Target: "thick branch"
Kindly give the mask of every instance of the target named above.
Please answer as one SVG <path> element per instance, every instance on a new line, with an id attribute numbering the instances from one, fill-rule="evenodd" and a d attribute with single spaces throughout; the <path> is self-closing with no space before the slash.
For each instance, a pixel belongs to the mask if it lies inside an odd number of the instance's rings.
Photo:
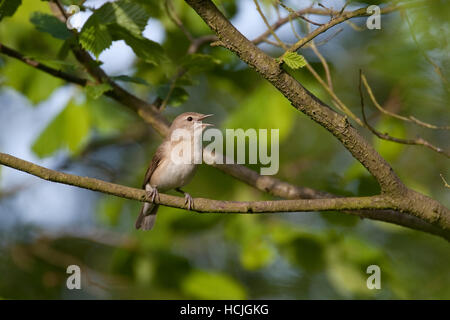
<path id="1" fill-rule="evenodd" d="M 190 5 L 217 35 L 226 48 L 237 54 L 239 58 L 252 67 L 277 88 L 292 104 L 296 108 L 306 114 L 315 121 L 324 127 L 340 140 L 356 159 L 361 162 L 376 179 L 384 192 L 401 194 L 406 191 L 406 188 L 393 171 L 389 165 L 376 151 L 350 124 L 345 117 L 339 115 L 307 90 L 297 81 L 282 69 L 275 60 L 266 54 L 240 33 L 209 0 L 185 0 Z"/>
<path id="2" fill-rule="evenodd" d="M 442 154 L 448 158 L 450 158 L 450 153 L 440 148 L 435 146 L 421 137 L 414 139 L 406 139 L 394 137 L 389 135 L 390 134 L 380 132 L 370 125 L 367 119 L 365 111 L 364 101 L 362 89 L 361 84 L 362 81 L 366 81 L 362 73 L 360 75 L 360 81 L 359 88 L 361 103 L 361 109 L 364 123 L 367 128 L 376 136 L 381 139 L 401 144 L 412 145 L 421 145 L 430 149 L 438 153 Z M 379 106 L 379 109 L 383 110 L 374 97 L 372 92 L 370 90 L 369 93 L 375 105 Z M 367 82 L 365 82 L 366 85 L 369 89 Z"/>
<path id="3" fill-rule="evenodd" d="M 401 202 L 386 195 L 377 195 L 379 196 L 318 199 L 286 200 L 241 202 L 233 201 L 223 201 L 201 198 L 194 198 L 194 211 L 216 213 L 265 213 L 326 211 L 334 210 L 341 211 L 352 210 L 350 214 L 381 221 L 392 222 L 409 228 L 421 230 L 444 237 L 445 239 L 450 240 L 450 233 L 429 224 L 423 224 L 413 216 L 401 215 L 394 216 L 383 209 L 399 209 Z M 46 180 L 78 187 L 143 202 L 152 200 L 146 191 L 91 178 L 72 175 L 48 169 L 4 153 L 0 153 L 0 164 L 22 171 Z M 160 199 L 155 199 L 156 203 L 167 206 L 185 209 L 185 198 L 164 194 L 160 194 Z M 374 209 L 378 209 L 376 216 L 370 218 L 370 212 Z M 372 209 L 365 211 L 359 211 L 363 209 Z"/>
<path id="4" fill-rule="evenodd" d="M 450 214 L 449 210 L 436 201 L 406 188 L 390 166 L 362 136 L 351 126 L 346 117 L 340 116 L 306 89 L 296 80 L 280 68 L 277 62 L 262 51 L 240 33 L 223 15 L 210 0 L 185 0 L 199 15 L 217 35 L 225 47 L 239 56 L 239 58 L 253 68 L 282 93 L 291 102 L 293 106 L 307 115 L 334 135 L 350 152 L 375 178 L 379 183 L 383 193 L 396 198 L 402 205 L 401 211 L 409 212 L 426 221 L 437 224 L 443 229 L 448 229 L 450 222 Z"/>
<path id="5" fill-rule="evenodd" d="M 273 177 L 265 176 L 261 176 L 254 171 L 242 165 L 214 165 L 218 168 L 228 174 L 256 188 L 261 191 L 270 193 L 272 195 L 289 199 L 304 198 L 329 198 L 333 195 L 307 188 L 299 187 L 279 180 Z M 166 134 L 168 129 L 167 120 L 159 114 L 155 112 L 155 106 L 144 101 L 126 91 L 113 82 L 113 91 L 106 93 L 114 99 L 137 112 L 146 122 L 151 124 L 163 137 Z M 383 210 L 364 210 L 357 212 L 351 212 L 362 217 L 394 223 L 441 236 L 448 239 L 448 234 L 443 230 L 420 219 L 410 215 L 400 215 L 393 211 Z M 79 60 L 97 80 L 104 81 L 107 76 L 99 67 L 92 64 L 92 60 L 86 52 L 80 49 L 74 51 Z M 43 71 L 58 77 L 62 76 L 57 70 L 50 68 L 37 68 Z M 18 59 L 26 63 L 28 62 L 19 58 L 22 56 L 7 54 L 10 56 Z M 64 77 L 65 80 L 80 84 L 69 77 Z M 205 36 L 205 40 L 210 41 L 213 37 Z M 35 67 L 38 63 L 28 64 Z"/>
<path id="6" fill-rule="evenodd" d="M 317 199 L 297 200 L 255 201 L 249 202 L 223 201 L 200 198 L 194 198 L 195 211 L 200 212 L 233 213 L 251 213 L 274 212 L 307 211 L 346 210 L 351 210 L 368 208 L 375 209 L 392 209 L 393 205 L 389 202 L 385 196 L 372 196 L 374 197 Z M 141 189 L 132 188 L 88 177 L 83 177 L 51 170 L 12 156 L 4 153 L 0 153 L 0 164 L 28 173 L 46 180 L 78 187 L 139 201 L 151 201 L 151 197 L 148 193 Z M 167 206 L 185 209 L 185 198 L 164 194 L 160 194 L 160 199 L 156 199 L 154 202 Z"/>

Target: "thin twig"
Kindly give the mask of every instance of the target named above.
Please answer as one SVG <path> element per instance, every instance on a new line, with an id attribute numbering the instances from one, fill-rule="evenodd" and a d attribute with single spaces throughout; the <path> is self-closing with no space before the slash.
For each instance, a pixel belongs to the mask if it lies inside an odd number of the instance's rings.
<path id="1" fill-rule="evenodd" d="M 291 21 L 294 16 L 296 16 L 296 18 L 299 18 L 307 22 L 317 26 L 321 26 L 323 24 L 315 22 L 307 18 L 303 15 L 296 15 L 297 12 L 291 8 L 287 6 L 279 0 L 277 0 L 278 4 L 288 11 L 289 13 L 288 17 L 290 21 Z"/>
<path id="2" fill-rule="evenodd" d="M 283 49 L 287 50 L 288 49 L 287 47 L 281 39 L 277 36 L 275 32 L 272 28 L 264 14 L 258 2 L 258 0 L 253 0 L 257 10 L 267 27 L 270 32 L 271 35 L 273 36 Z"/>
<path id="3" fill-rule="evenodd" d="M 359 88 L 361 103 L 361 107 L 363 119 L 366 126 L 371 132 L 379 138 L 385 140 L 408 145 L 421 145 L 430 149 L 440 154 L 442 154 L 448 158 L 450 158 L 450 152 L 447 151 L 435 146 L 422 138 L 412 139 L 406 139 L 393 137 L 386 133 L 382 133 L 378 131 L 369 124 L 367 120 L 365 112 L 363 95 L 362 88 L 362 73 L 360 70 L 360 75 Z"/>
<path id="4" fill-rule="evenodd" d="M 270 29 L 267 30 L 257 37 L 251 41 L 255 44 L 259 44 L 265 40 L 271 34 L 271 30 L 275 31 L 285 24 L 291 19 L 308 14 L 312 14 L 316 15 L 327 16 L 331 14 L 331 16 L 342 15 L 346 15 L 351 13 L 351 11 L 344 11 L 342 12 L 333 10 L 326 8 L 325 9 L 313 8 L 311 5 L 310 7 L 298 10 L 291 14 L 278 20 L 272 24 Z M 420 2 L 414 2 L 404 3 L 400 5 L 395 5 L 382 8 L 381 13 L 386 14 L 394 11 L 399 9 L 413 7 L 425 3 L 424 1 Z M 371 14 L 366 12 L 360 16 L 367 16 Z"/>
<path id="5" fill-rule="evenodd" d="M 165 6 L 167 13 L 169 17 L 178 27 L 185 35 L 189 40 L 191 42 L 193 42 L 194 38 L 187 28 L 184 25 L 175 12 L 173 5 L 172 0 L 165 0 Z"/>
<path id="6" fill-rule="evenodd" d="M 89 82 L 88 80 L 70 74 L 60 70 L 55 69 L 37 61 L 33 59 L 29 58 L 14 50 L 0 43 L 0 52 L 8 56 L 19 60 L 29 65 L 30 66 L 45 72 L 51 75 L 69 82 L 77 84 L 81 86 L 86 86 Z"/>
<path id="7" fill-rule="evenodd" d="M 442 174 L 440 174 L 440 176 L 443 182 L 444 182 L 444 186 L 447 188 L 450 188 L 450 186 L 447 182 Z"/>
<path id="8" fill-rule="evenodd" d="M 328 86 L 330 89 L 330 90 L 334 91 L 331 76 L 330 70 L 328 64 L 326 60 L 317 48 L 313 39 L 310 43 L 310 46 L 313 51 L 319 59 L 321 62 L 324 69 L 328 85 Z M 309 24 L 308 26 L 308 30 L 310 30 Z"/>
<path id="9" fill-rule="evenodd" d="M 331 210 L 356 210 L 369 208 L 372 209 L 395 209 L 395 206 L 389 197 L 384 195 L 378 195 L 369 197 L 347 197 L 319 199 L 278 200 L 268 201 L 250 201 L 246 202 L 232 201 L 225 201 L 201 198 L 194 198 L 194 211 L 199 212 L 222 213 L 265 213 L 288 212 L 326 211 Z M 0 153 L 0 163 L 17 170 L 23 171 L 40 178 L 50 181 L 69 185 L 133 200 L 145 202 L 152 202 L 151 196 L 144 190 L 133 188 L 104 181 L 92 178 L 79 176 L 48 169 L 4 153 Z M 185 199 L 181 197 L 164 194 L 160 194 L 154 202 L 162 205 L 184 209 L 186 210 Z"/>
<path id="10" fill-rule="evenodd" d="M 424 122 L 412 116 L 407 117 L 396 114 L 385 109 L 380 105 L 376 99 L 374 94 L 364 74 L 362 72 L 361 74 L 361 78 L 364 85 L 373 103 L 378 110 L 384 114 L 388 115 L 397 119 L 407 122 L 414 123 L 420 126 L 431 129 L 446 130 L 450 130 L 450 126 L 438 126 Z"/>
<path id="11" fill-rule="evenodd" d="M 360 125 L 360 126 L 364 127 L 364 123 L 356 116 L 336 94 L 327 84 L 314 69 L 308 62 L 306 66 L 307 69 L 322 86 L 328 93 L 332 98 L 334 104 L 336 108 L 348 116 Z"/>
<path id="12" fill-rule="evenodd" d="M 328 22 L 317 28 L 292 46 L 278 59 L 282 60 L 287 53 L 296 51 L 310 41 L 319 35 L 325 32 L 336 25 L 355 17 L 366 16 L 368 7 L 364 7 L 353 11 L 348 12 L 344 12 L 340 15 L 333 18 Z M 417 5 L 417 3 L 408 3 L 410 4 L 395 5 L 386 7 L 381 9 L 379 13 L 388 13 L 398 9 Z"/>

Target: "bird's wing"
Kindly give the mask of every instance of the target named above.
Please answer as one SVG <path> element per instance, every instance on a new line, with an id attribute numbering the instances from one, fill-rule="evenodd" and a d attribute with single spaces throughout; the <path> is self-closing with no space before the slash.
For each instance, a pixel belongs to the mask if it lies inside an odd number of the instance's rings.
<path id="1" fill-rule="evenodd" d="M 148 182 L 149 183 L 153 173 L 161 162 L 163 155 L 164 146 L 160 145 L 157 149 L 155 153 L 147 170 L 144 181 L 142 187 L 144 189 Z"/>

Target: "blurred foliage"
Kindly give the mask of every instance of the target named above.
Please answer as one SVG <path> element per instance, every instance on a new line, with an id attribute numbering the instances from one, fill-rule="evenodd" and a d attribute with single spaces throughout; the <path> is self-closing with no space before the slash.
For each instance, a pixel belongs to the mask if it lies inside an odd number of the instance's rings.
<path id="1" fill-rule="evenodd" d="M 415 299 L 450 299 L 449 244 L 440 238 L 388 224 L 362 220 L 354 216 L 333 212 L 315 214 L 301 213 L 254 215 L 196 214 L 173 208 L 161 207 L 155 229 L 150 232 L 135 232 L 133 226 L 140 203 L 96 193 L 92 206 L 90 232 L 84 232 L 74 223 L 67 232 L 60 233 L 19 222 L 9 229 L 0 228 L 0 297 L 10 299 L 144 298 L 153 299 L 243 299 L 281 298 L 296 299 L 338 298 Z M 94 55 L 98 64 L 102 65 L 102 51 L 122 39 L 136 55 L 130 71 L 113 77 L 123 86 L 148 101 L 171 95 L 164 113 L 170 119 L 185 111 L 213 113 L 218 128 L 280 128 L 280 179 L 342 195 L 371 195 L 380 191 L 376 182 L 328 132 L 294 109 L 282 95 L 224 48 L 203 46 L 198 53 L 187 55 L 189 41 L 167 15 L 163 1 L 121 0 L 103 6 L 90 16 L 80 33 L 80 44 Z M 429 56 L 448 76 L 449 64 L 449 1 L 432 1 L 425 6 L 383 16 L 382 29 L 357 31 L 345 24 L 343 32 L 319 48 L 329 62 L 336 93 L 359 116 L 358 69 L 364 70 L 379 102 L 398 114 L 411 115 L 437 125 L 448 125 L 450 90 L 424 56 Z M 29 148 L 36 155 L 45 159 L 63 155 L 76 160 L 89 144 L 119 137 L 143 122 L 136 114 L 102 95 L 111 88 L 106 83 L 73 90 L 69 102 L 47 118 L 47 123 Z M 51 66 L 81 76 L 88 77 L 68 50 L 74 38 L 52 14 L 45 0 L 0 1 L 0 39 L 2 43 Z M 450 205 L 450 198 L 439 177 L 439 172 L 450 178 L 448 160 L 426 149 L 382 141 L 361 129 L 409 186 Z M 108 143 L 81 158 L 98 162 L 114 171 L 113 177 L 103 177 L 125 185 L 140 186 L 149 160 L 161 140 L 155 133 L 131 143 Z M 60 80 L 12 59 L 1 56 L 0 84 L 22 95 L 37 109 L 65 84 Z M 272 198 L 210 167 L 202 166 L 187 190 L 194 196 L 233 200 L 259 200 Z M 367 113 L 374 128 L 400 138 L 422 136 L 444 148 L 450 147 L 448 132 L 424 129 L 382 115 L 367 102 Z M 323 76 L 323 68 L 310 49 L 305 49 L 284 61 L 292 66 L 288 71 L 320 99 L 331 102 L 325 91 L 303 66 L 303 57 Z M 210 34 L 208 27 L 182 0 L 175 0 L 174 5 L 177 15 L 194 37 Z M 81 265 L 83 291 L 65 290 L 66 267 L 71 264 Z M 166 33 L 160 44 L 145 38 L 142 33 L 149 17 L 159 22 Z M 247 1 L 217 0 L 215 2 L 228 18 L 238 17 Z M 366 268 L 373 263 L 381 267 L 382 290 L 368 290 Z M 102 177 L 104 171 L 80 161 L 76 173 Z M 0 190 L 0 222 L 15 204 L 2 199 Z M 46 201 L 37 201 L 42 211 L 46 213 Z M 273 1 L 261 1 L 268 12 Z M 79 214 L 78 204 L 67 211 Z M 363 25 L 365 19 L 354 19 L 356 25 Z M 279 51 L 265 47 L 274 57 Z M 365 1 L 365 4 L 378 4 L 385 1 Z M 299 4 L 294 1 L 285 1 L 294 8 Z M 176 79 L 181 67 L 186 73 Z M 65 5 L 81 2 L 64 0 Z M 326 39 L 331 31 L 318 39 Z M 90 200 L 79 198 L 80 204 Z"/>

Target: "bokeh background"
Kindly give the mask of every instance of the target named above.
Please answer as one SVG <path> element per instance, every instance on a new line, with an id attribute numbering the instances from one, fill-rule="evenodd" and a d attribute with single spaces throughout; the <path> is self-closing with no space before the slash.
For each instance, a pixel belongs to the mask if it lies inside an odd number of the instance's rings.
<path id="1" fill-rule="evenodd" d="M 141 203 L 45 181 L 5 167 L 0 167 L 0 297 L 8 299 L 135 299 L 337 299 L 450 299 L 450 245 L 441 238 L 385 223 L 365 220 L 339 213 L 290 213 L 251 215 L 199 214 L 161 206 L 155 229 L 150 232 L 137 232 L 133 226 Z M 105 96 L 95 99 L 83 90 L 2 55 L 0 59 L 0 150 L 47 167 L 136 187 L 140 186 L 149 161 L 161 138 L 135 114 Z M 343 195 L 371 195 L 380 191 L 375 181 L 328 132 L 292 107 L 286 99 L 258 75 L 225 49 L 205 46 L 199 51 L 210 57 L 189 70 L 164 111 L 169 120 L 186 110 L 215 114 L 213 121 L 218 128 L 280 128 L 280 170 L 276 177 L 293 183 Z M 344 23 L 319 36 L 317 43 L 342 28 L 340 33 L 318 48 L 329 62 L 336 94 L 359 116 L 358 69 L 364 71 L 380 103 L 391 112 L 415 117 L 437 125 L 449 125 L 449 87 L 427 60 L 425 54 L 448 76 L 449 66 L 449 1 L 437 1 L 406 11 L 410 26 L 403 13 L 397 12 L 382 16 L 382 30 L 366 30 L 364 18 L 352 19 L 352 24 Z M 173 76 L 189 45 L 184 35 L 167 16 L 161 1 L 150 1 L 147 7 L 151 16 L 143 35 L 163 45 L 168 59 L 166 63 L 156 66 L 142 62 L 123 41 L 117 41 L 97 58 L 108 74 L 123 80 L 120 84 L 148 101 L 167 91 L 167 84 Z M 407 146 L 381 140 L 361 129 L 407 185 L 450 206 L 450 195 L 439 175 L 450 178 L 449 159 L 419 146 Z M 51 66 L 75 73 L 83 72 L 71 54 L 61 59 L 62 41 L 36 29 L 29 17 L 36 11 L 50 13 L 47 1 L 23 0 L 16 14 L 0 21 L 0 42 Z M 201 166 L 193 182 L 185 188 L 191 195 L 226 200 L 262 200 L 270 197 L 208 166 Z M 450 148 L 448 131 L 426 129 L 384 116 L 366 102 L 370 121 L 377 130 L 402 138 L 421 136 L 444 148 Z M 254 38 L 266 30 L 252 0 L 218 0 L 214 1 L 238 29 L 249 38 Z M 211 33 L 203 22 L 182 0 L 174 2 L 176 12 L 187 29 L 197 36 Z M 327 103 L 332 100 L 305 68 L 292 72 L 303 85 Z M 82 290 L 67 290 L 66 285 L 66 266 L 77 263 L 82 269 Z M 373 264 L 380 265 L 382 290 L 369 290 L 366 286 L 366 267 Z M 299 50 L 320 74 L 324 75 L 322 66 L 310 48 Z M 286 42 L 296 42 L 289 23 L 277 32 Z M 268 1 L 260 1 L 270 22 L 277 20 L 277 13 Z M 312 1 L 284 1 L 296 10 L 311 5 Z M 74 24 L 80 29 L 91 13 L 87 11 L 77 15 Z M 326 7 L 340 10 L 345 1 L 321 1 Z M 268 44 L 261 47 L 275 58 L 283 52 Z M 350 2 L 348 10 L 382 1 Z M 304 22 L 296 21 L 292 24 L 302 36 L 306 31 Z M 99 8 L 105 1 L 87 0 L 86 7 Z M 324 23 L 330 17 L 310 15 L 310 19 Z M 282 17 L 288 13 L 280 8 Z"/>

